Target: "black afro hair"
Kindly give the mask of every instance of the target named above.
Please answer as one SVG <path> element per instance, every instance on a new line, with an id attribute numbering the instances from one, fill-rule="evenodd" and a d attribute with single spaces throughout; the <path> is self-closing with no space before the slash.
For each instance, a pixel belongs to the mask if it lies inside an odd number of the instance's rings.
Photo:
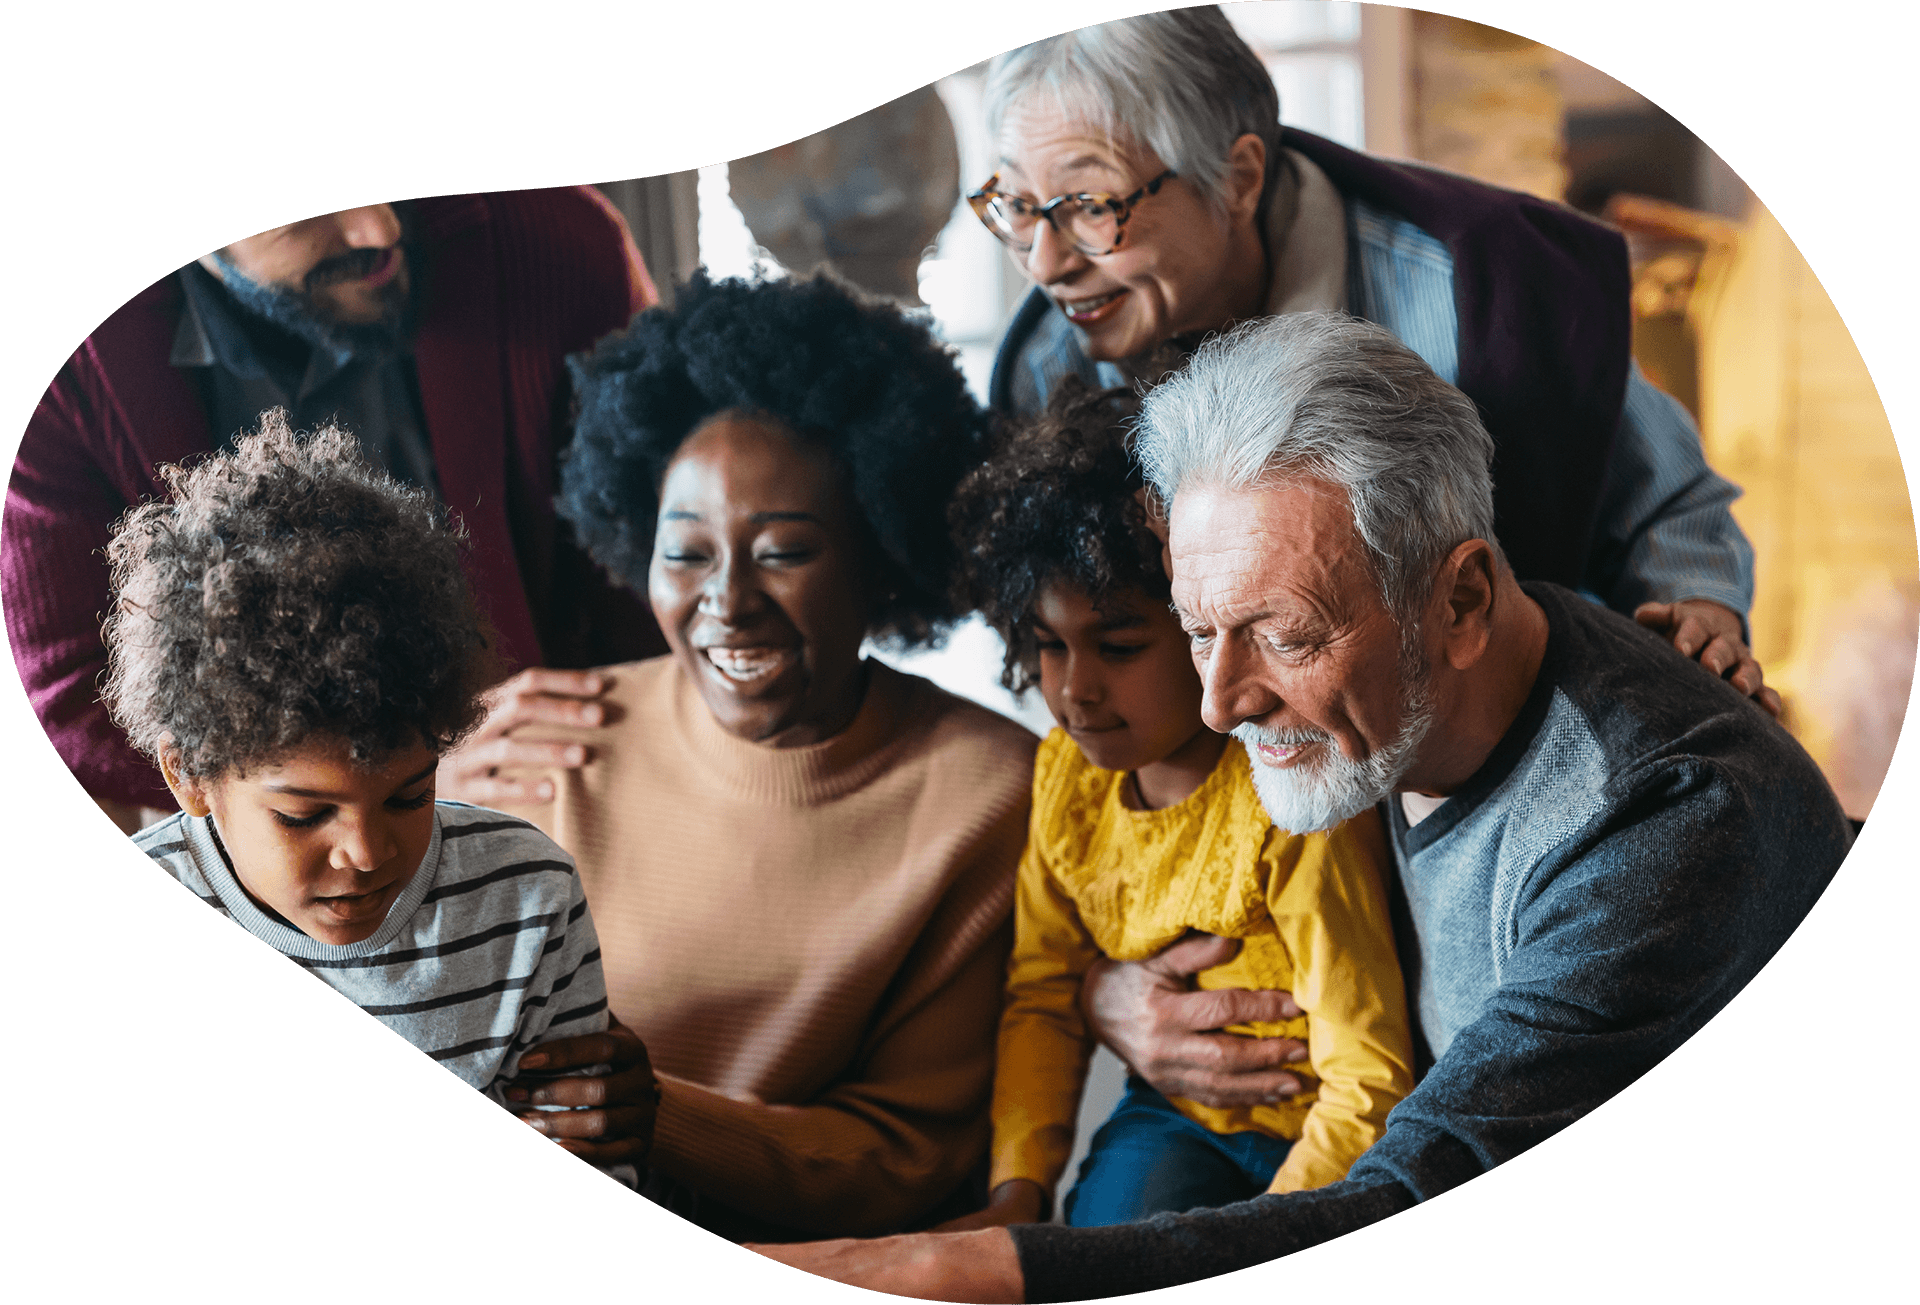
<path id="1" fill-rule="evenodd" d="M 996 436 L 988 459 L 962 481 L 950 510 L 950 524 L 962 559 L 956 604 L 979 610 L 1007 645 L 1001 683 L 1018 693 L 1031 686 L 1037 675 L 1037 658 L 1029 615 L 1039 590 L 1052 582 L 1073 585 L 1099 609 L 1125 594 L 1141 592 L 1165 602 L 1170 586 L 1161 563 L 1161 546 L 1141 502 L 1142 474 L 1131 453 L 1131 426 L 1139 411 L 1139 400 L 1128 388 L 1097 390 L 1071 375 L 1055 386 L 1044 413 L 1026 423 L 1008 425 Z"/>
<path id="2" fill-rule="evenodd" d="M 115 600 L 103 629 L 110 660 L 102 697 L 135 746 L 155 757 L 172 750 L 184 775 L 207 779 L 269 761 L 321 734 L 346 740 L 355 763 L 368 764 L 416 742 L 445 751 L 483 719 L 482 692 L 499 670 L 460 566 L 461 536 L 431 495 L 398 484 L 366 463 L 354 435 L 330 425 L 304 438 L 291 431 L 284 410 L 273 409 L 230 450 L 186 467 L 161 468 L 172 498 L 135 507 L 118 523 L 107 549 Z"/>
<path id="3" fill-rule="evenodd" d="M 685 439 L 710 418 L 730 410 L 767 417 L 829 454 L 844 477 L 864 535 L 875 549 L 872 636 L 906 646 L 932 642 L 951 621 L 952 544 L 944 525 L 953 487 L 982 451 L 986 421 L 948 350 L 925 327 L 891 305 L 867 301 L 829 278 L 768 281 L 712 280 L 702 270 L 677 291 L 673 309 L 647 309 L 627 329 L 570 362 L 580 403 L 575 432 L 562 469 L 557 507 L 595 559 L 631 588 L 644 592 L 665 471 Z"/>

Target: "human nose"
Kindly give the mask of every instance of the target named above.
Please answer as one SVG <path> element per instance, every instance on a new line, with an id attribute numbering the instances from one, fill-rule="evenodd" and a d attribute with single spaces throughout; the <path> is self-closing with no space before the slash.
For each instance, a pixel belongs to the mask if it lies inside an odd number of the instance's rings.
<path id="1" fill-rule="evenodd" d="M 699 607 L 700 613 L 730 625 L 751 606 L 754 587 L 750 557 L 743 551 L 728 551 L 715 561 L 701 581 Z"/>
<path id="2" fill-rule="evenodd" d="M 398 242 L 401 230 L 397 214 L 390 203 L 340 211 L 336 216 L 342 238 L 350 248 L 385 248 Z"/>
<path id="3" fill-rule="evenodd" d="M 364 873 L 373 872 L 398 853 L 399 844 L 387 822 L 376 817 L 349 815 L 340 822 L 340 834 L 333 846 L 331 862 L 335 868 Z"/>
<path id="4" fill-rule="evenodd" d="M 1068 701 L 1077 705 L 1095 706 L 1104 699 L 1104 682 L 1095 659 L 1084 656 L 1077 656 L 1069 651 L 1064 682 L 1064 691 Z"/>
<path id="5" fill-rule="evenodd" d="M 1029 276 L 1039 284 L 1052 284 L 1065 278 L 1087 264 L 1087 258 L 1047 219 L 1039 219 L 1034 223 L 1032 244 L 1026 256 L 1025 267 Z"/>
<path id="6" fill-rule="evenodd" d="M 1202 717 L 1208 727 L 1218 733 L 1229 733 L 1241 723 L 1268 715 L 1282 704 L 1282 699 L 1260 677 L 1252 658 L 1235 639 L 1218 636 L 1204 659 L 1197 659 L 1203 688 Z"/>

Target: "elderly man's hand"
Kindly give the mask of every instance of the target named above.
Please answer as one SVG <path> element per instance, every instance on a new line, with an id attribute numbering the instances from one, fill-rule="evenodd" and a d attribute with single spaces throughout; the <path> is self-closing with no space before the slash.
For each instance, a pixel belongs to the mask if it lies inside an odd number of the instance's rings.
<path id="1" fill-rule="evenodd" d="M 538 1071 L 539 1077 L 517 1078 L 504 1090 L 507 1099 L 517 1105 L 564 1106 L 566 1111 L 520 1110 L 520 1118 L 572 1153 L 603 1167 L 626 1163 L 644 1168 L 651 1146 L 660 1089 L 643 1043 L 633 1031 L 614 1020 L 604 1033 L 553 1039 L 539 1044 L 520 1059 L 519 1068 L 525 1072 Z M 611 1065 L 613 1072 L 604 1075 L 561 1078 L 544 1077 L 603 1064 Z"/>
<path id="2" fill-rule="evenodd" d="M 1664 603 L 1643 603 L 1632 613 L 1636 622 L 1667 637 L 1678 650 L 1714 674 L 1725 679 L 1777 718 L 1782 711 L 1782 702 L 1777 692 L 1763 684 L 1763 670 L 1744 641 L 1740 615 L 1718 602 L 1698 599 Z"/>
<path id="3" fill-rule="evenodd" d="M 972 1232 L 915 1234 L 870 1240 L 853 1239 L 785 1245 L 749 1245 L 747 1249 L 818 1276 L 880 1292 L 927 1300 L 961 1302 L 1016 1303 L 1025 1301 L 1024 1283 L 1011 1236 L 1001 1227 Z"/>
<path id="4" fill-rule="evenodd" d="M 1218 1031 L 1227 1024 L 1282 1021 L 1302 1014 L 1288 992 L 1236 989 L 1194 990 L 1193 975 L 1231 959 L 1240 946 L 1236 940 L 1201 934 L 1184 939 L 1142 962 L 1097 961 L 1083 980 L 1081 1002 L 1088 1025 L 1139 1075 L 1164 1095 L 1184 1097 L 1216 1108 L 1276 1102 L 1301 1090 L 1300 1079 L 1284 1067 L 1307 1059 L 1307 1045 L 1294 1039 L 1243 1037 Z"/>
<path id="5" fill-rule="evenodd" d="M 487 693 L 488 715 L 480 729 L 462 745 L 441 759 L 436 777 L 437 797 L 487 806 L 501 803 L 550 801 L 554 794 L 551 779 L 528 777 L 527 772 L 578 768 L 589 759 L 589 749 L 579 744 L 541 743 L 515 739 L 510 734 L 518 727 L 534 723 L 595 727 L 605 724 L 606 707 L 596 700 L 609 686 L 606 677 L 596 672 L 529 668 L 496 686 Z M 521 772 L 519 778 L 501 771 Z"/>

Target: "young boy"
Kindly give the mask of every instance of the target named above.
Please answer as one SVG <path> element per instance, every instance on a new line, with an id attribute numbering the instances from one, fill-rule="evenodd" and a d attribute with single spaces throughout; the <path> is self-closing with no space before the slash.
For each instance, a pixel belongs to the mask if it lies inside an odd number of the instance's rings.
<path id="1" fill-rule="evenodd" d="M 1272 826 L 1257 797 L 1242 744 L 1206 729 L 1188 643 L 1168 605 L 1168 584 L 1124 428 L 1138 408 L 1126 390 L 1095 392 L 1074 382 L 1060 387 L 1035 425 L 1013 431 L 959 490 L 951 517 L 966 565 L 965 593 L 1007 641 L 1004 683 L 1019 692 L 1036 682 L 1060 727 L 1043 742 L 1036 762 L 1029 842 L 1019 871 L 1015 944 L 998 1047 L 989 1207 L 950 1229 L 1042 1219 L 1067 1158 L 1092 1041 L 1077 1006 L 1081 978 L 1095 959 L 1142 960 L 1194 930 L 1243 940 L 1236 958 L 1197 976 L 1200 986 L 1290 990 L 1306 1017 L 1285 1024 L 1230 1028 L 1245 1035 L 1303 1037 L 1309 1047 L 1308 1089 L 1293 1098 L 1239 1109 L 1165 1098 L 1137 1077 L 1097 1136 L 1062 1213 L 1070 1225 L 1095 1226 L 1336 1182 L 1383 1130 L 1386 1114 L 1411 1087 L 1409 1028 L 1382 881 L 1387 847 L 1372 811 L 1328 833 L 1298 837 Z"/>
<path id="2" fill-rule="evenodd" d="M 201 898 L 337 990 L 496 1102 L 524 1052 L 542 1038 L 604 1031 L 609 1020 L 595 932 L 571 858 L 529 824 L 478 807 L 433 801 L 438 756 L 479 723 L 494 664 L 459 565 L 460 540 L 432 499 L 369 468 L 350 433 L 329 426 L 302 440 L 275 409 L 230 451 L 189 468 L 164 469 L 173 497 L 129 512 L 108 546 L 116 602 L 105 626 L 111 666 L 103 697 L 132 742 L 157 760 L 182 813 L 137 834 L 135 843 Z M 632 1169 L 608 1171 L 631 1185 Z"/>

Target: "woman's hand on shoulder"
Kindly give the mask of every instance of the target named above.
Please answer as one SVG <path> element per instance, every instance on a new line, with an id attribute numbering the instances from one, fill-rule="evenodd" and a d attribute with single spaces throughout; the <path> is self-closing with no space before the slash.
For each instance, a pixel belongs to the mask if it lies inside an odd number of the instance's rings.
<path id="1" fill-rule="evenodd" d="M 553 781 L 541 772 L 579 768 L 589 760 L 591 749 L 580 743 L 536 742 L 511 736 L 520 727 L 538 724 L 595 728 L 607 723 L 607 706 L 598 700 L 609 686 L 608 677 L 600 672 L 529 667 L 487 692 L 488 717 L 467 741 L 441 758 L 436 777 L 437 797 L 485 806 L 550 801 L 554 795 Z"/>
<path id="2" fill-rule="evenodd" d="M 1741 616 L 1719 603 L 1701 598 L 1665 603 L 1642 603 L 1632 614 L 1637 623 L 1666 637 L 1680 653 L 1694 660 L 1711 673 L 1726 680 L 1776 718 L 1782 713 L 1782 701 L 1777 691 L 1763 683 L 1763 669 L 1744 640 Z"/>
<path id="3" fill-rule="evenodd" d="M 941 1223 L 934 1228 L 935 1232 L 960 1232 L 1025 1223 L 1039 1222 L 1046 1212 L 1047 1194 L 1039 1184 L 1029 1179 L 1017 1178 L 1000 1183 L 992 1193 L 987 1206 L 982 1210 Z"/>
<path id="4" fill-rule="evenodd" d="M 614 1019 L 607 1032 L 554 1039 L 539 1044 L 520 1059 L 519 1070 L 537 1073 L 538 1077 L 518 1077 L 504 1090 L 511 1108 L 518 1106 L 562 1106 L 567 1111 L 518 1110 L 521 1119 L 572 1153 L 602 1167 L 626 1163 L 644 1168 L 650 1151 L 661 1090 L 640 1037 Z M 605 1075 L 549 1078 L 597 1065 L 610 1065 L 613 1071 Z"/>

